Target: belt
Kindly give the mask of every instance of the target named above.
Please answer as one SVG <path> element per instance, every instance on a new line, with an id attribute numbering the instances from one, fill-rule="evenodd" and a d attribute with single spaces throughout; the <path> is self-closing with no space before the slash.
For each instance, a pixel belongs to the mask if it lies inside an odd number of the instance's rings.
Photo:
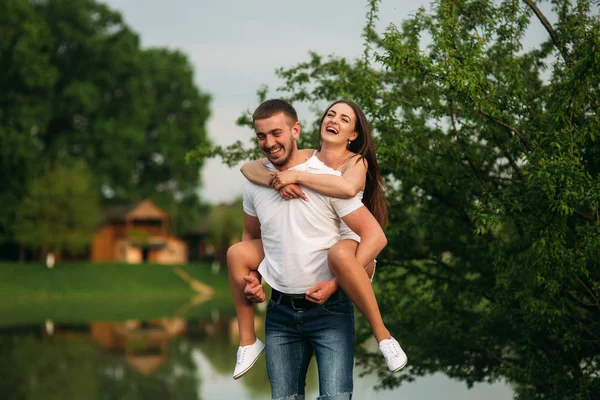
<path id="1" fill-rule="evenodd" d="M 304 311 L 312 309 L 319 306 L 319 304 L 310 301 L 306 299 L 304 294 L 286 294 L 278 291 L 274 289 L 272 289 L 271 299 L 278 304 L 283 305 L 289 306 L 298 311 Z M 341 291 L 337 290 L 327 299 L 325 303 L 337 300 L 341 295 Z"/>
<path id="2" fill-rule="evenodd" d="M 275 302 L 281 305 L 286 305 L 291 307 L 299 311 L 303 311 L 312 309 L 320 305 L 310 301 L 306 299 L 304 294 L 286 294 L 278 291 L 274 289 L 272 289 L 271 299 Z"/>

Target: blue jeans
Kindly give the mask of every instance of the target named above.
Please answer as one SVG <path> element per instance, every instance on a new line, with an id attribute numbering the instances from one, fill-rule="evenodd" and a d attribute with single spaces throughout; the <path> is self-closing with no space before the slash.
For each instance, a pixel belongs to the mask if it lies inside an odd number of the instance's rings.
<path id="1" fill-rule="evenodd" d="M 352 374 L 354 359 L 354 324 L 353 305 L 345 294 L 340 290 L 324 304 L 305 311 L 299 311 L 286 304 L 280 304 L 272 299 L 268 302 L 265 327 L 267 370 L 271 387 L 272 399 L 283 400 L 305 400 L 305 383 L 308 366 L 314 350 L 318 366 L 320 399 L 346 400 L 352 398 L 353 384 Z"/>

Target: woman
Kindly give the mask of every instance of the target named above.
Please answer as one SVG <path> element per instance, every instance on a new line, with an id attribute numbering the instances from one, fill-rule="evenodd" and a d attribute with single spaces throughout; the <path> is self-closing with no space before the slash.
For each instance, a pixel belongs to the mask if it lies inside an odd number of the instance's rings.
<path id="1" fill-rule="evenodd" d="M 246 163 L 242 168 L 242 173 L 252 182 L 279 190 L 282 197 L 289 200 L 301 197 L 304 201 L 308 201 L 298 184 L 332 197 L 350 197 L 361 196 L 365 205 L 384 229 L 387 223 L 387 210 L 383 191 L 384 183 L 378 168 L 371 129 L 362 110 L 354 103 L 340 99 L 328 107 L 320 122 L 319 151 L 300 150 L 307 159 L 314 156 L 331 168 L 340 172 L 342 176 L 314 174 L 304 171 L 288 170 L 274 173 L 266 169 L 262 160 Z M 390 334 L 383 322 L 369 278 L 374 273 L 374 261 L 364 267 L 355 256 L 360 238 L 342 222 L 340 228 L 340 241 L 329 250 L 328 259 L 330 268 L 335 275 L 339 285 L 359 309 L 371 325 L 375 337 L 391 371 L 398 371 L 406 365 L 406 356 L 397 342 Z M 260 354 L 264 345 L 255 337 L 252 308 L 238 307 L 238 303 L 246 300 L 239 292 L 239 278 L 241 274 L 247 275 L 248 271 L 256 271 L 264 255 L 261 240 L 239 242 L 228 250 L 228 266 L 230 273 L 230 281 L 236 307 L 240 332 L 240 345 L 234 379 L 239 378 L 249 369 Z M 306 298 L 317 303 L 321 300 L 316 294 L 307 292 Z"/>

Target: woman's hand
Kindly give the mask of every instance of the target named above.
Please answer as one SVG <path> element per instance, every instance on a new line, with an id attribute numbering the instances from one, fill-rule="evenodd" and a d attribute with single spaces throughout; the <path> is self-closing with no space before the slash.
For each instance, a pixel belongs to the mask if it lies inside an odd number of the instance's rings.
<path id="1" fill-rule="evenodd" d="M 297 171 L 286 170 L 273 174 L 271 179 L 270 186 L 277 190 L 281 189 L 285 186 L 292 184 L 297 184 L 298 180 Z"/>
<path id="2" fill-rule="evenodd" d="M 308 201 L 308 199 L 305 194 L 299 186 L 295 184 L 289 184 L 287 185 L 282 187 L 279 191 L 281 197 L 286 200 L 291 200 L 299 197 L 306 201 Z"/>

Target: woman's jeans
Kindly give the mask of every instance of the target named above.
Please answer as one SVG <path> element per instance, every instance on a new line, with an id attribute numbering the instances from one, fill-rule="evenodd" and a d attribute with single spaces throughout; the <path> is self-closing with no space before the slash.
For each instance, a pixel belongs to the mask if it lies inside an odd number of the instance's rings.
<path id="1" fill-rule="evenodd" d="M 354 358 L 354 326 L 353 305 L 343 291 L 339 290 L 322 305 L 305 310 L 299 309 L 278 300 L 275 296 L 268 302 L 265 327 L 267 367 L 271 387 L 272 399 L 283 400 L 305 400 L 305 381 L 308 367 L 313 351 L 316 356 L 319 378 L 320 399 L 351 399 L 353 387 L 352 377 Z"/>

